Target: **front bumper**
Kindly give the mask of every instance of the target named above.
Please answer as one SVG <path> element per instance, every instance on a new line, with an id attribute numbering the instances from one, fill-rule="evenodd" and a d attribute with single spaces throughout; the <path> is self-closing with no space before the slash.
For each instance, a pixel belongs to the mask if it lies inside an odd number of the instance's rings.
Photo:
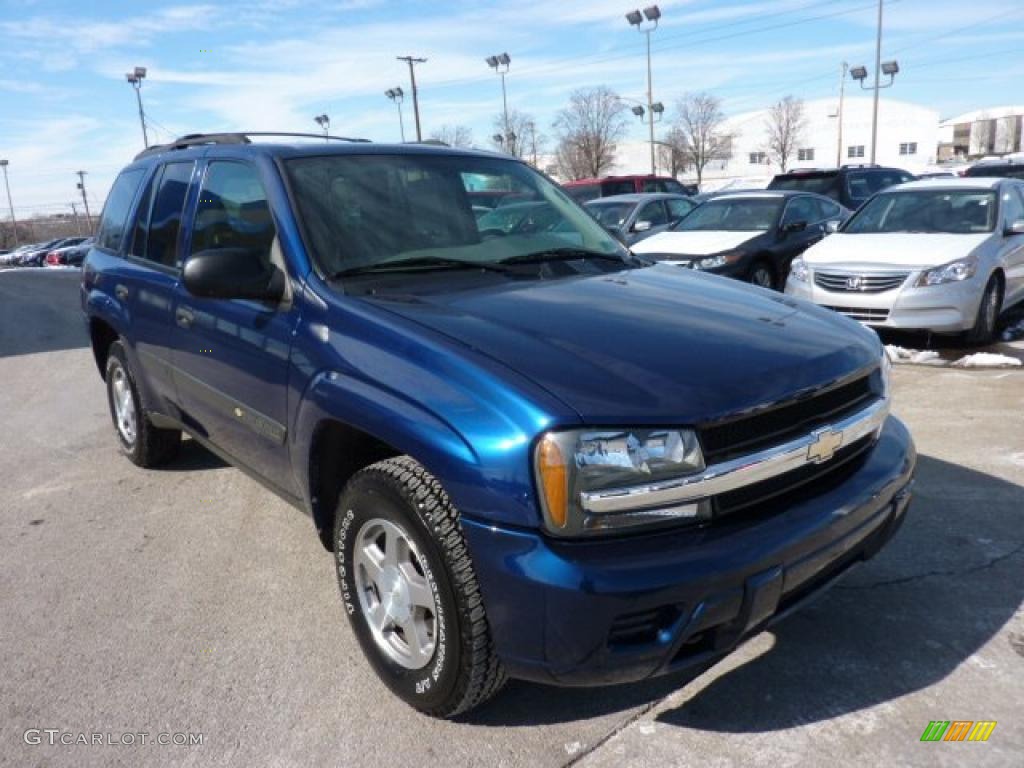
<path id="1" fill-rule="evenodd" d="M 980 272 L 968 280 L 919 288 L 915 284 L 920 275 L 919 271 L 911 272 L 908 278 L 897 288 L 879 293 L 862 293 L 854 291 L 829 291 L 811 281 L 799 281 L 790 276 L 785 287 L 785 293 L 832 309 L 870 326 L 906 330 L 928 330 L 939 333 L 956 333 L 970 329 L 975 324 L 980 303 L 988 277 Z"/>
<path id="2" fill-rule="evenodd" d="M 498 654 L 512 677 L 565 685 L 595 685 L 635 681 L 704 663 L 731 650 L 741 641 L 802 603 L 854 564 L 872 556 L 895 534 L 908 507 L 916 454 L 910 434 L 898 420 L 890 416 L 862 465 L 839 486 L 762 520 L 723 521 L 709 527 L 603 540 L 557 541 L 533 531 L 504 528 L 464 517 L 462 525 L 472 553 Z"/>

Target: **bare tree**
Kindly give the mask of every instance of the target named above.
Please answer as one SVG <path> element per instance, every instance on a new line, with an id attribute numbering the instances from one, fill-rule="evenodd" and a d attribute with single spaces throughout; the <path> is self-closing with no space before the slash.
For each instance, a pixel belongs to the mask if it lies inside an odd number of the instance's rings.
<path id="1" fill-rule="evenodd" d="M 508 124 L 506 132 L 505 117 L 504 112 L 496 114 L 492 121 L 493 135 L 490 143 L 499 150 L 519 158 L 532 159 L 534 143 L 543 143 L 544 137 L 537 133 L 535 120 L 532 115 L 512 108 L 508 113 Z M 499 142 L 498 136 L 502 137 Z"/>
<path id="2" fill-rule="evenodd" d="M 767 154 L 779 167 L 782 172 L 786 172 L 789 161 L 796 152 L 798 144 L 801 140 L 806 123 L 803 101 L 789 95 L 770 106 L 765 126 L 767 134 Z"/>
<path id="3" fill-rule="evenodd" d="M 557 138 L 556 161 L 561 176 L 572 179 L 601 176 L 612 168 L 616 149 L 626 130 L 625 107 L 614 92 L 605 86 L 595 88 L 579 89 L 571 93 L 569 105 L 559 112 L 553 125 Z"/>
<path id="4" fill-rule="evenodd" d="M 677 135 L 681 152 L 681 159 L 684 165 L 693 168 L 697 176 L 697 183 L 701 183 L 704 170 L 711 161 L 728 159 L 731 155 L 732 137 L 725 129 L 725 117 L 721 109 L 721 103 L 719 98 L 704 92 L 684 95 L 677 105 L 677 118 L 672 132 Z"/>
<path id="5" fill-rule="evenodd" d="M 467 148 L 473 146 L 473 138 L 471 129 L 462 125 L 451 125 L 445 124 L 434 130 L 430 135 L 430 139 L 442 142 L 452 147 Z"/>
<path id="6" fill-rule="evenodd" d="M 657 144 L 658 165 L 666 169 L 671 177 L 677 177 L 689 167 L 686 159 L 684 135 L 678 127 L 672 127 Z"/>

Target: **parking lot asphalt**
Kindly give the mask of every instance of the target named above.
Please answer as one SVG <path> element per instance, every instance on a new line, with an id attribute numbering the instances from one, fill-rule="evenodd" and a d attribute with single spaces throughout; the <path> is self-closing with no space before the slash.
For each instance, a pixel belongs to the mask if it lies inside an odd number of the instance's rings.
<path id="1" fill-rule="evenodd" d="M 0 274 L 0 739 L 0 765 L 219 765 L 724 766 L 1021 766 L 1024 762 L 1024 418 L 1024 372 L 899 367 L 895 374 L 895 411 L 909 423 L 921 453 L 916 498 L 906 524 L 891 545 L 806 609 L 779 623 L 700 676 L 593 690 L 565 690 L 514 682 L 490 704 L 454 723 L 421 717 L 389 695 L 366 665 L 341 609 L 330 561 L 306 517 L 192 443 L 166 470 L 142 471 L 118 456 L 103 391 L 81 326 L 74 274 Z M 202 746 L 26 744 L 25 729 L 55 729 L 72 734 L 202 733 Z M 930 720 L 996 720 L 988 743 L 920 743 Z"/>

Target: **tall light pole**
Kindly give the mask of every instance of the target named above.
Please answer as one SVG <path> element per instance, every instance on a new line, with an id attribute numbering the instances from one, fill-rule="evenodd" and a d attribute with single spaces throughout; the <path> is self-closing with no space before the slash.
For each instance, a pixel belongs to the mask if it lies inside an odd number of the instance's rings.
<path id="1" fill-rule="evenodd" d="M 148 149 L 148 138 L 143 108 L 141 98 L 141 92 L 142 80 L 146 77 L 147 69 L 144 67 L 135 67 L 133 71 L 126 74 L 126 80 L 132 87 L 136 93 L 137 99 L 140 122 L 144 139 L 144 146 Z"/>
<path id="2" fill-rule="evenodd" d="M 873 90 L 873 107 L 870 163 L 875 165 L 877 154 L 877 137 L 879 98 L 880 89 L 892 87 L 895 75 L 900 71 L 897 61 L 893 60 L 885 62 L 881 61 L 882 26 L 883 22 L 883 0 L 878 0 L 876 40 L 874 83 L 872 88 L 865 87 L 864 82 L 867 76 L 867 69 L 863 66 L 853 67 L 850 71 L 851 76 L 860 83 L 861 88 L 865 90 Z M 879 79 L 881 74 L 886 74 L 890 78 L 887 84 L 880 84 Z"/>
<path id="3" fill-rule="evenodd" d="M 87 231 L 92 232 L 92 226 L 91 215 L 89 209 L 84 181 L 85 171 L 80 170 L 75 172 L 80 177 L 77 186 L 81 193 L 82 200 L 84 205 L 87 225 Z"/>
<path id="4" fill-rule="evenodd" d="M 421 125 L 418 104 L 418 91 L 415 78 L 415 73 L 414 64 L 427 62 L 427 58 L 418 58 L 411 56 L 400 56 L 395 59 L 406 61 L 409 67 L 415 119 L 417 142 L 422 141 Z"/>
<path id="5" fill-rule="evenodd" d="M 2 168 L 8 200 L 14 238 L 14 243 L 16 247 L 19 245 L 17 227 L 7 174 L 7 167 L 10 162 L 6 159 L 0 159 L 0 168 Z"/>
<path id="6" fill-rule="evenodd" d="M 841 167 L 842 163 L 843 120 L 845 85 L 845 78 L 850 65 L 844 60 L 841 64 L 841 71 L 839 101 L 837 117 L 837 168 Z"/>
<path id="7" fill-rule="evenodd" d="M 485 59 L 486 63 L 495 70 L 496 73 L 500 75 L 501 79 L 503 104 L 503 113 L 504 133 L 507 138 L 511 133 L 509 124 L 507 100 L 505 77 L 509 70 L 510 58 L 507 52 L 494 56 L 490 56 Z M 515 154 L 514 149 L 510 141 L 510 153 Z"/>
<path id="8" fill-rule="evenodd" d="M 400 125 L 401 142 L 405 143 L 404 122 L 402 112 L 402 103 L 404 99 L 404 93 L 401 86 L 386 90 L 385 95 L 397 105 Z"/>
<path id="9" fill-rule="evenodd" d="M 325 113 L 314 117 L 314 121 L 320 126 L 324 134 L 325 142 L 328 138 L 330 120 L 328 115 Z"/>
<path id="10" fill-rule="evenodd" d="M 661 17 L 661 11 L 656 4 L 643 9 L 642 15 L 638 9 L 625 14 L 629 24 L 645 34 L 646 38 L 647 64 L 647 105 L 650 147 L 651 173 L 656 174 L 655 138 L 654 131 L 654 118 L 655 112 L 652 91 L 651 40 L 651 33 L 657 29 L 658 21 Z M 644 18 L 650 23 L 647 27 L 642 26 Z"/>

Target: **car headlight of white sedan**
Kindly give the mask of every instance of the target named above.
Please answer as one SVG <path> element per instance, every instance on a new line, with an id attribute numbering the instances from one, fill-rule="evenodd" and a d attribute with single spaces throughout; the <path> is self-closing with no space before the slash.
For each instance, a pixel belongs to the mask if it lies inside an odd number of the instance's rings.
<path id="1" fill-rule="evenodd" d="M 789 276 L 793 279 L 800 282 L 808 282 L 810 271 L 805 261 L 800 257 L 796 257 L 791 263 Z"/>
<path id="2" fill-rule="evenodd" d="M 938 267 L 923 272 L 916 283 L 918 287 L 939 285 L 967 280 L 975 275 L 977 268 L 977 258 L 971 257 L 964 259 L 960 259 Z"/>

